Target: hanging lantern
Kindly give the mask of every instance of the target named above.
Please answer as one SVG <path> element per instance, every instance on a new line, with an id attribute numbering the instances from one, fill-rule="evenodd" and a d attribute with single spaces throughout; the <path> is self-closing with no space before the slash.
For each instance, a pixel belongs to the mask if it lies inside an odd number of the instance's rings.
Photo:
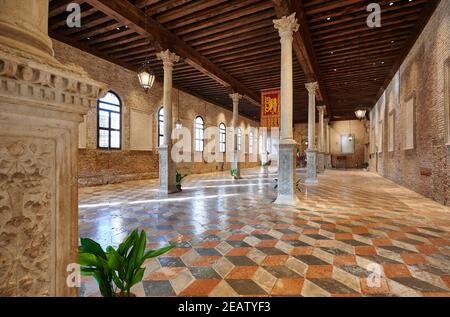
<path id="1" fill-rule="evenodd" d="M 366 110 L 364 109 L 360 109 L 356 111 L 355 114 L 358 119 L 358 120 L 362 120 L 366 118 Z"/>
<path id="2" fill-rule="evenodd" d="M 151 89 L 155 81 L 155 75 L 149 66 L 149 61 L 146 61 L 141 67 L 138 71 L 138 76 L 141 87 L 142 87 L 147 94 L 150 89 Z"/>

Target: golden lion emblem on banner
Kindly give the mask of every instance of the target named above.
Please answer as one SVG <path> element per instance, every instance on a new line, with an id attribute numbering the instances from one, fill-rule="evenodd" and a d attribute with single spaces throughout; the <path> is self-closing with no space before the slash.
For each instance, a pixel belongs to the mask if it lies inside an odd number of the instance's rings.
<path id="1" fill-rule="evenodd" d="M 278 111 L 278 98 L 272 98 L 268 96 L 266 96 L 265 99 L 265 113 L 268 114 L 276 114 Z"/>

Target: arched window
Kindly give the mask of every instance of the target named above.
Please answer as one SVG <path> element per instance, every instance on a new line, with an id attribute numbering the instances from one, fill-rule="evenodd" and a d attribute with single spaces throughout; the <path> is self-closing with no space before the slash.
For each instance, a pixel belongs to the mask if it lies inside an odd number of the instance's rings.
<path id="1" fill-rule="evenodd" d="M 117 94 L 111 91 L 109 91 L 103 98 L 98 100 L 97 114 L 98 132 L 98 148 L 103 149 L 121 149 L 121 102 Z"/>
<path id="2" fill-rule="evenodd" d="M 198 152 L 203 152 L 204 146 L 204 121 L 202 117 L 201 116 L 197 116 L 195 120 L 195 151 Z"/>
<path id="3" fill-rule="evenodd" d="M 220 153 L 225 153 L 226 151 L 226 127 L 224 123 L 220 123 L 219 128 L 219 147 Z"/>
<path id="4" fill-rule="evenodd" d="M 161 146 L 164 142 L 164 107 L 161 107 L 158 112 L 158 147 Z"/>
<path id="5" fill-rule="evenodd" d="M 249 134 L 249 154 L 253 154 L 254 150 L 254 135 L 253 131 L 250 131 Z"/>
<path id="6" fill-rule="evenodd" d="M 237 131 L 237 147 L 238 151 L 241 151 L 242 143 L 242 132 L 240 128 L 238 128 Z"/>

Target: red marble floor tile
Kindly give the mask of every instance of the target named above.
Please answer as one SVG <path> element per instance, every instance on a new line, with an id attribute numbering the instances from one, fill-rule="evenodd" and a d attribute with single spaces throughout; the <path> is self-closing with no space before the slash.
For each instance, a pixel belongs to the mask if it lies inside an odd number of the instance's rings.
<path id="1" fill-rule="evenodd" d="M 263 240 L 261 241 L 255 246 L 260 247 L 275 247 L 275 245 L 279 242 L 276 240 Z"/>
<path id="2" fill-rule="evenodd" d="M 246 279 L 252 279 L 259 267 L 257 266 L 238 266 L 240 267 L 235 267 L 226 277 L 226 279 L 239 279 L 237 280 Z"/>
<path id="3" fill-rule="evenodd" d="M 304 283 L 304 279 L 300 278 L 302 279 L 278 279 L 275 284 L 271 292 L 271 295 L 284 296 L 293 296 L 297 295 L 297 296 L 301 294 L 302 288 Z"/>
<path id="4" fill-rule="evenodd" d="M 427 261 L 424 255 L 413 253 L 403 253 L 400 255 L 405 263 L 409 265 L 422 264 L 426 264 L 427 262 Z"/>
<path id="5" fill-rule="evenodd" d="M 221 256 L 202 256 L 193 262 L 191 266 L 209 266 L 213 264 L 222 258 Z"/>
<path id="6" fill-rule="evenodd" d="M 225 255 L 230 256 L 244 256 L 248 254 L 251 250 L 251 248 L 233 248 Z"/>
<path id="7" fill-rule="evenodd" d="M 165 256 L 172 257 L 180 257 L 188 252 L 192 250 L 193 249 L 187 248 L 175 248 L 169 251 L 169 252 L 165 254 Z"/>
<path id="8" fill-rule="evenodd" d="M 335 235 L 335 239 L 338 240 L 349 240 L 353 239 L 353 234 L 349 233 L 336 233 Z"/>
<path id="9" fill-rule="evenodd" d="M 291 255 L 295 256 L 298 255 L 310 255 L 313 253 L 314 249 L 314 247 L 302 246 L 300 247 L 294 247 L 291 252 Z"/>
<path id="10" fill-rule="evenodd" d="M 356 257 L 351 255 L 336 255 L 335 257 L 334 255 L 333 263 L 335 266 L 346 265 L 344 266 L 351 265 L 356 265 Z"/>
<path id="11" fill-rule="evenodd" d="M 214 240 L 215 241 L 207 241 L 203 242 L 198 245 L 199 248 L 214 248 L 220 244 L 221 242 L 222 241 L 218 241 Z"/>
<path id="12" fill-rule="evenodd" d="M 331 278 L 332 276 L 333 270 L 333 266 L 331 265 L 309 265 L 307 270 L 306 277 L 309 278 Z"/>
<path id="13" fill-rule="evenodd" d="M 211 279 L 213 280 L 195 280 L 186 288 L 178 295 L 183 296 L 189 297 L 192 296 L 208 296 L 211 292 L 221 281 L 216 279 Z"/>
<path id="14" fill-rule="evenodd" d="M 368 255 L 376 255 L 377 253 L 376 248 L 372 246 L 356 246 L 355 248 L 355 252 L 356 254 L 361 256 Z"/>
<path id="15" fill-rule="evenodd" d="M 240 241 L 244 240 L 247 236 L 248 235 L 240 234 L 234 234 L 236 235 L 231 235 L 227 237 L 227 240 L 232 241 Z"/>
<path id="16" fill-rule="evenodd" d="M 440 252 L 438 248 L 436 246 L 432 245 L 416 245 L 416 248 L 420 253 L 425 254 L 431 254 L 438 253 Z"/>
<path id="17" fill-rule="evenodd" d="M 385 276 L 389 278 L 408 277 L 412 276 L 411 275 L 410 271 L 409 271 L 407 266 L 403 264 L 384 264 L 383 267 Z"/>

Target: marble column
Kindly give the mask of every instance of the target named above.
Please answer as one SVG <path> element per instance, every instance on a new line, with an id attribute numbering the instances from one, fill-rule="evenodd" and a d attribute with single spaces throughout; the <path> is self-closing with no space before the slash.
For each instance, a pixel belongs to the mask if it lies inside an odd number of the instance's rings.
<path id="1" fill-rule="evenodd" d="M 173 64 L 179 61 L 179 56 L 167 50 L 157 54 L 157 58 L 163 61 L 164 75 L 163 97 L 164 121 L 164 140 L 162 144 L 159 148 L 159 164 L 160 186 L 160 190 L 162 193 L 169 194 L 179 192 L 176 186 L 176 164 L 171 157 L 171 153 L 173 145 L 171 135 L 172 137 L 173 123 L 172 98 L 172 86 Z"/>
<path id="2" fill-rule="evenodd" d="M 278 29 L 281 40 L 281 123 L 280 132 L 279 155 L 278 182 L 278 195 L 275 204 L 290 205 L 296 205 L 299 201 L 296 195 L 296 155 L 295 150 L 297 145 L 293 137 L 293 84 L 292 51 L 293 33 L 297 31 L 299 27 L 295 14 L 273 21 L 275 28 Z"/>
<path id="3" fill-rule="evenodd" d="M 329 124 L 330 120 L 331 119 L 327 118 L 325 120 L 325 169 L 330 169 L 331 167 L 331 163 L 330 144 L 330 128 Z"/>
<path id="4" fill-rule="evenodd" d="M 232 100 L 233 104 L 233 108 L 232 125 L 234 139 L 233 160 L 231 163 L 231 169 L 235 171 L 234 179 L 241 179 L 240 163 L 240 159 L 242 148 L 239 152 L 237 138 L 238 138 L 237 131 L 239 123 L 239 103 L 243 96 L 237 93 L 234 93 L 229 95 Z"/>
<path id="5" fill-rule="evenodd" d="M 318 144 L 318 173 L 324 173 L 325 169 L 325 132 L 324 119 L 324 115 L 326 110 L 326 106 L 318 106 L 317 109 L 319 113 Z"/>
<path id="6" fill-rule="evenodd" d="M 76 278 L 71 280 L 68 272 L 77 261 L 78 233 L 78 181 L 77 177 L 78 141 L 78 129 L 84 115 L 97 104 L 97 99 L 106 93 L 108 87 L 93 80 L 79 67 L 62 65 L 53 56 L 52 42 L 48 36 L 48 0 L 25 1 L 2 0 L 0 14 L 0 209 L 0 296 L 77 296 Z"/>
<path id="7" fill-rule="evenodd" d="M 316 96 L 316 92 L 318 88 L 318 84 L 319 83 L 315 82 L 305 84 L 308 91 L 309 100 L 308 111 L 308 139 L 307 160 L 307 177 L 305 183 L 312 185 L 318 183 L 317 178 L 317 151 L 315 143 L 315 116 L 316 108 L 315 110 Z"/>

